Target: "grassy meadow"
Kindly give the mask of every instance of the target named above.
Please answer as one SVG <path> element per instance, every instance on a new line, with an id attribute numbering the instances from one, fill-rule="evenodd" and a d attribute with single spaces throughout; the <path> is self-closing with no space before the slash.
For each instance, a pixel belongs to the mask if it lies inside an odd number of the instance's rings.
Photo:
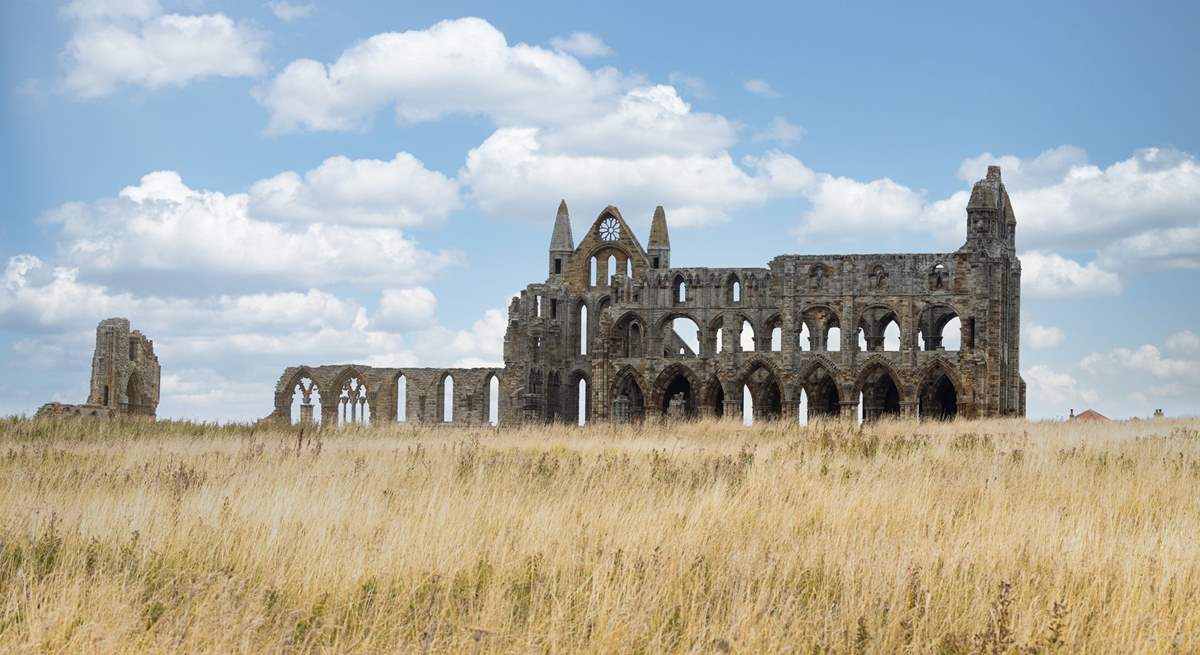
<path id="1" fill-rule="evenodd" d="M 206 426 L 182 423 L 0 422 L 0 652 L 399 653 L 957 653 L 1200 652 L 1200 420 L 1133 421 L 1102 424 L 992 420 L 972 422 L 787 425 L 712 422 L 626 427 L 543 426 L 509 430 L 397 426 L 339 431 Z"/>

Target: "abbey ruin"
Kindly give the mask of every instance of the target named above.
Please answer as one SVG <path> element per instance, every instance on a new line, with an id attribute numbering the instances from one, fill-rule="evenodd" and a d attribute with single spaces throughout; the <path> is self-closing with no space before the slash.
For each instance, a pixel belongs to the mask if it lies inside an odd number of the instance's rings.
<path id="1" fill-rule="evenodd" d="M 85 404 L 48 403 L 39 408 L 35 418 L 52 418 L 81 416 L 103 418 L 126 416 L 155 417 L 159 400 L 161 369 L 151 341 L 138 330 L 131 330 L 129 319 L 110 318 L 100 322 L 96 329 L 96 342 L 92 360 L 89 396 Z"/>
<path id="2" fill-rule="evenodd" d="M 974 186 L 966 208 L 967 238 L 955 252 L 924 254 L 839 255 L 780 255 L 763 268 L 673 268 L 667 218 L 661 206 L 655 211 L 645 248 L 615 207 L 606 207 L 576 245 L 565 201 L 560 205 L 551 236 L 545 281 L 528 285 L 509 305 L 503 369 L 378 368 L 352 364 L 290 367 L 279 378 L 271 421 L 320 422 L 327 425 L 403 421 L 459 424 L 626 421 L 740 416 L 747 407 L 756 421 L 861 415 L 866 422 L 889 416 L 932 418 L 1025 415 L 1025 385 L 1019 374 L 1020 264 L 1014 251 L 1016 220 L 997 166 Z"/>

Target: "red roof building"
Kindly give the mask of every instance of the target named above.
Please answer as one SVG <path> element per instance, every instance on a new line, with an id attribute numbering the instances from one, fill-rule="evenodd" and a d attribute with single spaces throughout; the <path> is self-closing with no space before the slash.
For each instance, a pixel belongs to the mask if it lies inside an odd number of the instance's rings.
<path id="1" fill-rule="evenodd" d="M 1072 409 L 1070 419 L 1075 420 L 1101 422 L 1106 422 L 1111 420 L 1093 409 L 1088 409 L 1076 415 Z"/>

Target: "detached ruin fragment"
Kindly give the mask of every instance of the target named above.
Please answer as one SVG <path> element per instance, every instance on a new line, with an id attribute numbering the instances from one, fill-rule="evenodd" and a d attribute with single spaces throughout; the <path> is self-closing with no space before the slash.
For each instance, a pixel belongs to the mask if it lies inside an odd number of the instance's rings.
<path id="1" fill-rule="evenodd" d="M 99 322 L 96 331 L 96 344 L 93 356 L 89 396 L 85 404 L 79 405 L 53 402 L 45 404 L 37 412 L 34 418 L 50 418 L 80 416 L 107 418 L 126 416 L 140 416 L 155 419 L 160 392 L 160 366 L 153 348 L 153 342 L 137 330 L 131 331 L 129 320 L 124 318 L 110 318 Z"/>

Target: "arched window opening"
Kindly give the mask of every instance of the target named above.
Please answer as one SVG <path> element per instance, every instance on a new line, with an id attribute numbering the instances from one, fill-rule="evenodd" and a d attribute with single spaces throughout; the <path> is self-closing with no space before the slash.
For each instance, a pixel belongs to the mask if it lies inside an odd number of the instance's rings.
<path id="1" fill-rule="evenodd" d="M 588 413 L 587 409 L 590 402 L 590 398 L 586 379 L 580 377 L 577 387 L 578 398 L 577 407 L 577 425 L 582 426 L 588 424 Z"/>
<path id="2" fill-rule="evenodd" d="M 797 337 L 797 345 L 799 350 L 804 351 L 809 351 L 812 349 L 809 329 L 807 323 L 802 323 L 802 327 Z"/>
<path id="3" fill-rule="evenodd" d="M 737 304 L 741 302 L 741 286 L 739 281 L 735 279 L 732 284 L 731 289 L 731 301 L 733 304 Z"/>
<path id="4" fill-rule="evenodd" d="M 715 376 L 709 380 L 709 389 L 711 389 L 712 411 L 715 418 L 724 418 L 724 406 L 725 396 L 723 387 Z"/>
<path id="5" fill-rule="evenodd" d="M 614 422 L 621 423 L 639 422 L 644 418 L 645 399 L 641 388 L 632 374 L 626 374 L 623 378 L 619 378 L 612 407 L 612 418 Z"/>
<path id="6" fill-rule="evenodd" d="M 743 385 L 742 392 L 742 401 L 743 424 L 747 426 L 754 424 L 754 405 L 752 395 L 748 386 Z"/>
<path id="7" fill-rule="evenodd" d="M 682 276 L 677 276 L 673 283 L 673 302 L 676 304 L 681 304 L 687 302 L 687 286 Z"/>
<path id="8" fill-rule="evenodd" d="M 443 422 L 452 422 L 454 418 L 455 384 L 452 376 L 447 375 L 443 378 L 442 387 L 442 418 Z"/>
<path id="9" fill-rule="evenodd" d="M 803 426 L 808 424 L 808 403 L 807 394 L 802 388 L 800 395 L 797 412 L 798 420 L 799 425 Z"/>
<path id="10" fill-rule="evenodd" d="M 862 425 L 864 418 L 864 395 L 860 391 L 858 398 L 857 411 L 856 420 L 858 425 Z"/>
<path id="11" fill-rule="evenodd" d="M 868 351 L 868 345 L 865 334 L 865 330 L 863 328 L 859 328 L 857 332 L 857 338 L 856 340 L 858 351 L 863 352 Z"/>
<path id="12" fill-rule="evenodd" d="M 956 312 L 948 306 L 940 305 L 925 308 L 918 317 L 918 343 L 921 349 L 927 351 L 950 350 L 959 350 L 961 338 L 961 323 Z"/>
<path id="13" fill-rule="evenodd" d="M 884 330 L 884 351 L 899 351 L 901 342 L 900 338 L 901 334 L 899 325 L 894 319 L 887 324 Z"/>
<path id="14" fill-rule="evenodd" d="M 338 400 L 340 405 L 339 420 L 339 425 L 368 424 L 370 416 L 370 409 L 367 397 L 367 387 L 365 382 L 356 377 L 351 377 L 342 384 Z"/>
<path id="15" fill-rule="evenodd" d="M 302 424 L 315 425 L 320 423 L 320 409 L 321 401 L 319 389 L 314 381 L 309 378 L 305 377 L 298 381 L 294 388 L 293 398 L 291 408 L 291 423 L 296 424 Z"/>
<path id="16" fill-rule="evenodd" d="M 626 258 L 625 262 L 626 276 L 627 279 L 632 279 L 633 275 L 632 262 L 631 258 Z"/>
<path id="17" fill-rule="evenodd" d="M 743 320 L 742 327 L 739 338 L 739 343 L 740 351 L 745 352 L 751 352 L 755 350 L 755 336 L 753 327 L 749 320 Z"/>
<path id="18" fill-rule="evenodd" d="M 539 319 L 543 316 L 542 311 L 542 296 L 538 294 L 535 298 L 536 306 L 536 315 Z"/>
<path id="19" fill-rule="evenodd" d="M 957 316 L 951 320 L 947 321 L 941 332 L 941 338 L 943 349 L 947 351 L 959 351 L 961 344 L 961 321 Z"/>
<path id="20" fill-rule="evenodd" d="M 826 350 L 834 352 L 840 351 L 841 332 L 840 327 L 833 327 L 828 330 Z"/>
<path id="21" fill-rule="evenodd" d="M 717 328 L 715 335 L 715 352 L 718 353 L 723 352 L 724 347 L 723 340 L 724 342 L 723 328 Z"/>
<path id="22" fill-rule="evenodd" d="M 664 354 L 668 356 L 696 356 L 699 352 L 699 327 L 691 318 L 679 317 L 672 320 L 664 337 Z"/>
<path id="23" fill-rule="evenodd" d="M 594 256 L 589 259 L 590 267 L 590 272 L 589 285 L 594 288 L 597 284 L 597 270 L 598 266 L 596 257 Z"/>
<path id="24" fill-rule="evenodd" d="M 606 265 L 607 286 L 612 286 L 612 281 L 617 272 L 617 261 L 615 255 L 609 255 Z"/>
<path id="25" fill-rule="evenodd" d="M 588 311 L 586 305 L 581 304 L 579 310 L 579 333 L 580 337 L 579 346 L 579 355 L 588 355 Z"/>
<path id="26" fill-rule="evenodd" d="M 499 413 L 499 404 L 500 390 L 499 377 L 490 374 L 487 386 L 487 403 L 488 421 L 492 426 L 497 426 L 500 420 Z"/>
<path id="27" fill-rule="evenodd" d="M 782 350 L 782 329 L 779 325 L 772 329 L 771 336 L 771 351 L 778 352 Z"/>
<path id="28" fill-rule="evenodd" d="M 407 381 L 406 376 L 402 374 L 397 381 L 397 414 L 396 418 L 398 422 L 405 422 L 407 419 Z"/>
<path id="29" fill-rule="evenodd" d="M 628 328 L 627 349 L 626 357 L 642 357 L 642 334 L 640 324 L 635 321 L 631 321 Z"/>

